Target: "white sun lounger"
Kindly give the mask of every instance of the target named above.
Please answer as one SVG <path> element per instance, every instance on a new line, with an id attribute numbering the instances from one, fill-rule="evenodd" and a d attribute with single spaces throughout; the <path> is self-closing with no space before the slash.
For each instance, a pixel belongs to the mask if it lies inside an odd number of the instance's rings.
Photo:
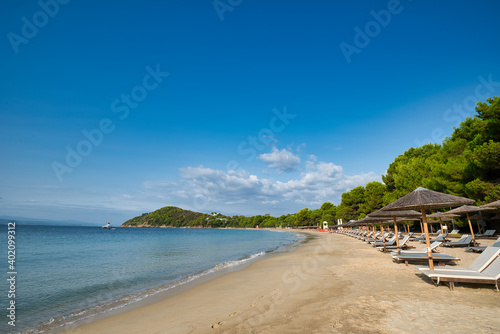
<path id="1" fill-rule="evenodd" d="M 402 240 L 399 245 L 399 248 L 404 248 L 408 247 L 406 245 L 408 242 L 410 238 L 410 236 L 406 235 Z M 397 243 L 392 245 L 386 245 L 385 250 L 391 250 L 398 249 Z M 384 247 L 382 246 L 377 247 L 378 250 L 384 251 Z"/>
<path id="2" fill-rule="evenodd" d="M 478 256 L 467 268 L 461 267 L 447 267 L 439 268 L 440 271 L 477 271 L 481 272 L 491 264 L 491 262 L 495 260 L 500 254 L 500 247 L 493 247 L 491 246 L 486 248 L 483 253 Z M 429 266 L 415 266 L 415 268 L 422 271 L 429 270 Z"/>
<path id="3" fill-rule="evenodd" d="M 445 238 L 448 235 L 446 234 L 445 233 L 444 238 L 442 234 L 441 234 L 434 239 L 430 239 L 430 241 L 431 243 L 437 241 L 442 242 L 446 241 Z M 420 241 L 421 243 L 425 243 L 426 241 L 425 239 Z"/>
<path id="4" fill-rule="evenodd" d="M 500 257 L 497 257 L 487 268 L 480 272 L 478 271 L 453 271 L 436 269 L 438 270 L 423 270 L 422 274 L 432 279 L 438 286 L 440 282 L 449 282 L 449 289 L 453 291 L 455 282 L 485 284 L 491 284 L 495 285 L 497 291 L 499 291 L 500 271 Z"/>
<path id="5" fill-rule="evenodd" d="M 407 266 L 409 262 L 423 262 L 428 261 L 428 257 L 427 253 L 403 254 L 399 254 L 395 253 L 397 254 L 392 255 L 393 260 L 399 262 L 404 261 Z M 432 256 L 433 262 L 439 265 L 444 265 L 445 263 L 456 262 L 460 260 L 460 259 L 450 255 L 441 253 L 433 253 Z"/>
<path id="6" fill-rule="evenodd" d="M 394 259 L 395 255 L 401 255 L 418 254 L 427 254 L 427 247 L 426 247 L 420 250 L 409 250 L 401 251 L 401 254 L 399 254 L 396 252 L 391 252 L 391 255 Z M 438 247 L 442 245 L 442 242 L 435 242 L 430 245 L 431 251 L 431 252 L 435 251 Z"/>
<path id="7" fill-rule="evenodd" d="M 469 246 L 472 241 L 472 237 L 473 236 L 465 234 L 467 235 L 463 235 L 461 239 L 455 242 L 447 242 L 443 244 L 443 246 L 448 247 L 465 247 Z"/>
<path id="8" fill-rule="evenodd" d="M 386 246 L 393 245 L 396 243 L 396 236 L 393 236 L 392 238 L 385 242 L 385 243 Z M 374 242 L 371 242 L 369 243 L 375 247 L 382 246 L 385 244 L 382 241 L 378 241 Z"/>

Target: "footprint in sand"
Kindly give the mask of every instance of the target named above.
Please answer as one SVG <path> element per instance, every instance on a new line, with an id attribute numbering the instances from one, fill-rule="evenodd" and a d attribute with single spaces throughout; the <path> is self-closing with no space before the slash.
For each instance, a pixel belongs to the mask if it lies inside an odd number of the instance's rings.
<path id="1" fill-rule="evenodd" d="M 211 327 L 214 329 L 219 328 L 222 324 L 222 322 L 218 322 L 217 324 L 213 324 Z"/>

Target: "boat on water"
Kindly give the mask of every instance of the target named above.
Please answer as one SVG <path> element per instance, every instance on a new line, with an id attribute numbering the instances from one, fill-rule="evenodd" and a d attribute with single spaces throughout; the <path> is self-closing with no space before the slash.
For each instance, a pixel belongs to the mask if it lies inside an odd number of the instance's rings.
<path id="1" fill-rule="evenodd" d="M 101 227 L 104 229 L 113 230 L 117 229 L 114 227 L 112 227 L 109 221 L 109 216 L 108 214 L 107 224 Z"/>

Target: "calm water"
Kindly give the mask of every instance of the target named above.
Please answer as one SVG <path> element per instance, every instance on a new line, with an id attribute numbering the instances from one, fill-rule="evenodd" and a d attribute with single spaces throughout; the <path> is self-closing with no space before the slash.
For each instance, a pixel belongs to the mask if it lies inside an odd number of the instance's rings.
<path id="1" fill-rule="evenodd" d="M 1 295 L 3 314 L 0 326 L 0 333 L 17 332 L 41 332 L 122 307 L 146 297 L 226 268 L 244 263 L 286 245 L 296 243 L 301 237 L 293 233 L 249 230 L 190 229 L 160 229 L 118 228 L 114 230 L 107 230 L 95 227 L 72 227 L 28 226 L 16 225 L 16 327 L 9 326 L 7 315 L 9 284 L 3 279 Z M 7 246 L 4 246 L 4 258 L 0 267 L 4 276 L 8 275 Z M 1 245 L 7 245 L 7 227 L 2 225 Z"/>

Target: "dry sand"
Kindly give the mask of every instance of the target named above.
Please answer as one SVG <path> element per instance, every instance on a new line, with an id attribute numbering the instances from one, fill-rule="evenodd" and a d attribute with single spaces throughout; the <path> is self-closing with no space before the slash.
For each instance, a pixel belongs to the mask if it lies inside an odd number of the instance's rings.
<path id="1" fill-rule="evenodd" d="M 161 301 L 71 329 L 67 333 L 256 333 L 494 333 L 500 332 L 500 292 L 496 292 L 493 285 L 476 285 L 457 283 L 453 292 L 443 285 L 437 287 L 422 277 L 414 267 L 393 262 L 390 256 L 378 251 L 366 243 L 343 235 L 324 233 L 314 233 L 317 237 L 290 253 L 261 260 L 240 271 L 227 274 Z M 459 266 L 468 266 L 479 254 L 468 253 L 462 248 L 441 248 L 440 251 L 461 258 Z M 494 240 L 480 240 L 482 245 L 491 245 Z M 419 249 L 424 248 L 423 244 L 411 243 Z"/>

